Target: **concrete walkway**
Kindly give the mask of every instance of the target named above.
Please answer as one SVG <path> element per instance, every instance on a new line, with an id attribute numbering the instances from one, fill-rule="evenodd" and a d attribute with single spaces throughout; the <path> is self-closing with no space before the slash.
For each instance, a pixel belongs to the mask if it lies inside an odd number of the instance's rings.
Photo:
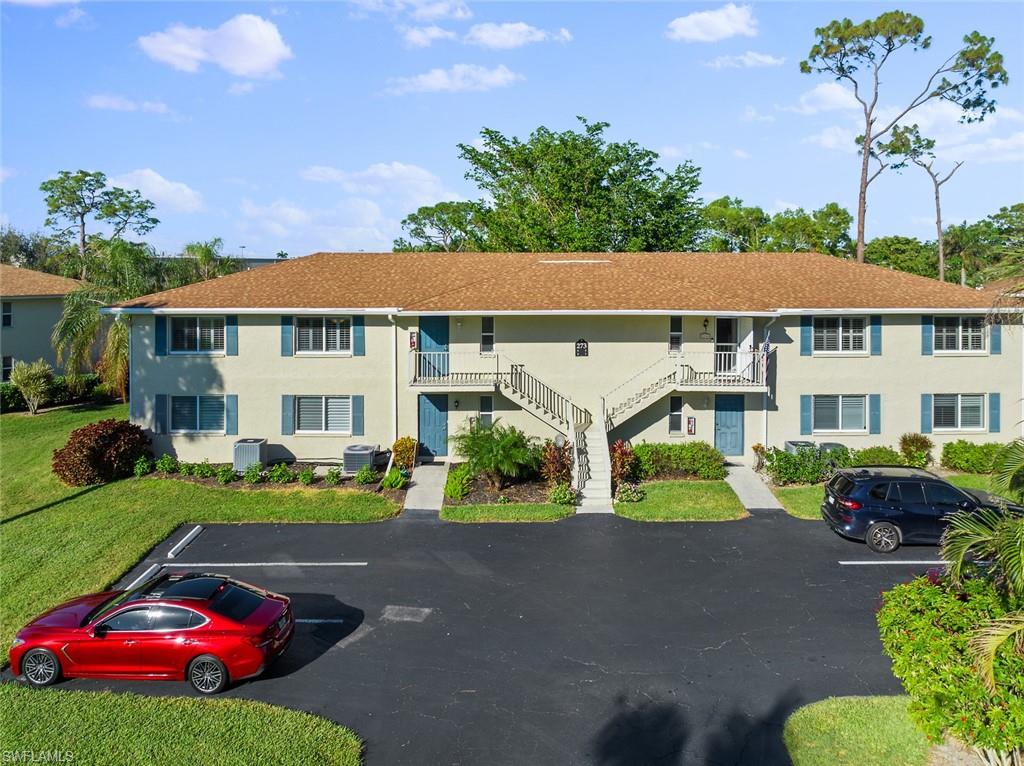
<path id="1" fill-rule="evenodd" d="M 784 511 L 782 506 L 761 477 L 748 466 L 740 465 L 729 465 L 726 481 L 736 494 L 744 507 L 747 511 L 755 510 L 775 510 Z"/>
<path id="2" fill-rule="evenodd" d="M 425 463 L 415 467 L 406 497 L 404 511 L 399 518 L 437 520 L 442 507 L 444 496 L 444 488 L 449 467 L 447 463 Z"/>

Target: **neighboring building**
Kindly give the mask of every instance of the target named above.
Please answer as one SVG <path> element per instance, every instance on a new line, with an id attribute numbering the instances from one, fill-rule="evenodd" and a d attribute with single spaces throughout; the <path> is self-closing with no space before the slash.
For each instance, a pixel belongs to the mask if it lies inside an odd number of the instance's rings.
<path id="1" fill-rule="evenodd" d="M 780 447 L 788 440 L 830 441 L 856 447 L 896 443 L 903 432 L 926 431 L 939 445 L 948 440 L 1007 441 L 1019 433 L 1024 333 L 1018 325 L 986 323 L 990 294 L 913 275 L 816 254 L 588 254 L 322 253 L 129 301 L 112 310 L 132 316 L 131 417 L 154 432 L 154 448 L 192 460 L 228 461 L 236 437 L 268 437 L 271 459 L 339 460 L 343 447 L 357 442 L 388 446 L 397 435 L 416 434 L 426 454 L 448 455 L 448 438 L 474 417 L 511 423 L 541 438 L 565 433 L 592 462 L 594 494 L 607 493 L 607 437 L 634 441 L 707 440 L 733 459 L 750 460 L 754 443 Z"/>
<path id="2" fill-rule="evenodd" d="M 0 300 L 2 304 L 2 329 L 0 333 L 0 353 L 2 357 L 2 380 L 7 381 L 15 360 L 30 362 L 42 358 L 57 370 L 56 354 L 51 343 L 51 335 L 63 309 L 63 299 L 66 294 L 82 287 L 84 283 L 77 280 L 0 263 Z"/>

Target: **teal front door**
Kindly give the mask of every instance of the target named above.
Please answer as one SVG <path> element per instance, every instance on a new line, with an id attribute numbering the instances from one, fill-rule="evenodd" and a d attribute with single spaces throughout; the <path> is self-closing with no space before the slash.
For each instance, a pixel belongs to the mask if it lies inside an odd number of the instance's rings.
<path id="1" fill-rule="evenodd" d="M 424 378 L 443 378 L 448 375 L 449 367 L 449 316 L 422 316 L 419 321 L 419 358 L 420 362 L 419 377 Z"/>
<path id="2" fill-rule="evenodd" d="M 744 432 L 744 396 L 717 394 L 715 398 L 715 446 L 724 456 L 739 456 L 743 454 Z"/>
<path id="3" fill-rule="evenodd" d="M 448 399 L 447 394 L 421 394 L 418 399 L 419 403 L 419 441 L 421 457 L 428 458 L 442 457 L 447 456 L 447 449 L 448 431 L 447 427 Z"/>

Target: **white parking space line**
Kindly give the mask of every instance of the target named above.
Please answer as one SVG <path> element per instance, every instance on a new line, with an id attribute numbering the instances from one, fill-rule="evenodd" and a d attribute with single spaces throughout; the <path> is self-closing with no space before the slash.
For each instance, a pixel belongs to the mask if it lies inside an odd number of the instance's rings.
<path id="1" fill-rule="evenodd" d="M 840 560 L 838 564 L 844 566 L 890 566 L 913 565 L 932 565 L 934 566 L 947 564 L 945 560 L 854 560 L 844 561 Z"/>
<path id="2" fill-rule="evenodd" d="M 171 548 L 167 554 L 167 558 L 173 559 L 183 551 L 203 530 L 202 525 L 196 525 L 193 529 L 186 534 L 176 545 Z"/>
<path id="3" fill-rule="evenodd" d="M 242 567 L 358 567 L 367 566 L 368 562 L 363 561 L 327 562 L 310 562 L 276 561 L 274 562 L 177 562 L 165 565 L 170 568 Z"/>
<path id="4" fill-rule="evenodd" d="M 309 624 L 342 624 L 347 621 L 344 619 L 324 619 L 302 618 L 296 618 L 294 623 Z"/>
<path id="5" fill-rule="evenodd" d="M 148 568 L 137 578 L 128 585 L 126 586 L 125 590 L 131 590 L 141 583 L 155 575 L 162 568 L 162 564 L 153 564 Z"/>

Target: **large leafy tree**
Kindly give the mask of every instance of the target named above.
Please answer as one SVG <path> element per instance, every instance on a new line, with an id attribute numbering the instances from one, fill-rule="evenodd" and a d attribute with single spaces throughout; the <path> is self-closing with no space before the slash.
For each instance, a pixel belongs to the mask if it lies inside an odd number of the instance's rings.
<path id="1" fill-rule="evenodd" d="M 100 251 L 88 285 L 65 296 L 62 315 L 54 327 L 51 340 L 58 359 L 72 373 L 87 369 L 91 363 L 94 349 L 99 342 L 100 361 L 98 369 L 101 379 L 126 398 L 129 352 L 129 326 L 125 317 L 119 315 L 110 320 L 99 313 L 102 307 L 151 292 L 158 287 L 158 269 L 151 249 L 147 246 L 118 239 L 112 239 L 96 244 Z"/>
<path id="2" fill-rule="evenodd" d="M 127 230 L 141 236 L 152 230 L 159 222 L 152 214 L 155 206 L 137 191 L 109 185 L 104 173 L 80 170 L 76 172 L 62 171 L 54 178 L 44 181 L 39 188 L 44 192 L 47 211 L 46 225 L 54 228 L 61 237 L 72 235 L 76 238 L 79 259 L 78 274 L 81 279 L 89 278 L 90 262 L 88 255 L 89 239 L 87 225 L 94 222 L 103 222 L 111 227 L 109 239 L 119 239 Z"/>
<path id="3" fill-rule="evenodd" d="M 479 203 L 467 201 L 455 201 L 420 207 L 416 212 L 408 215 L 401 224 L 410 239 L 401 238 L 394 241 L 394 251 L 442 251 L 446 252 L 477 251 L 485 250 L 487 238 L 482 218 L 483 208 Z"/>
<path id="4" fill-rule="evenodd" d="M 55 259 L 61 248 L 60 243 L 56 242 L 51 238 L 36 232 L 26 233 L 18 230 L 11 226 L 4 226 L 0 231 L 0 263 L 39 270 L 47 270 L 55 265 Z"/>
<path id="5" fill-rule="evenodd" d="M 555 132 L 540 126 L 524 141 L 492 129 L 483 129 L 479 145 L 459 144 L 459 154 L 471 166 L 465 177 L 477 184 L 484 199 L 479 202 L 479 216 L 471 219 L 472 230 L 456 232 L 454 238 L 471 237 L 471 232 L 485 231 L 487 250 L 522 251 L 661 251 L 694 249 L 700 225 L 699 169 L 687 161 L 670 172 L 659 167 L 657 153 L 632 142 L 609 142 L 604 135 L 609 124 L 579 118 L 583 129 Z M 429 227 L 437 245 L 439 217 L 416 221 Z"/>
<path id="6" fill-rule="evenodd" d="M 940 281 L 945 281 L 946 267 L 944 244 L 944 233 L 942 224 L 941 187 L 950 180 L 963 163 L 958 161 L 946 172 L 935 169 L 935 140 L 920 135 L 918 124 L 907 127 L 897 126 L 892 129 L 890 141 L 884 142 L 878 141 L 876 151 L 879 155 L 889 159 L 891 168 L 898 171 L 910 164 L 916 165 L 927 173 L 933 185 L 938 261 L 938 276 Z"/>
<path id="7" fill-rule="evenodd" d="M 922 242 L 914 237 L 896 236 L 874 238 L 866 246 L 866 262 L 897 270 L 934 278 L 936 274 L 935 250 L 932 243 Z"/>
<path id="8" fill-rule="evenodd" d="M 815 30 L 817 40 L 800 66 L 802 72 L 827 74 L 852 87 L 852 91 L 863 112 L 863 133 L 858 140 L 861 150 L 861 160 L 857 212 L 856 251 L 858 261 L 865 261 L 865 222 L 868 187 L 889 165 L 876 150 L 876 142 L 881 141 L 914 110 L 935 99 L 947 101 L 961 107 L 963 122 L 979 121 L 995 110 L 996 103 L 989 92 L 1008 81 L 1002 55 L 993 48 L 994 40 L 975 31 L 965 35 L 960 46 L 927 75 L 920 90 L 901 105 L 885 110 L 879 104 L 886 65 L 905 49 L 916 51 L 930 48 L 933 40 L 924 33 L 924 22 L 918 16 L 902 11 L 890 11 L 856 24 L 849 19 L 835 20 Z M 872 158 L 878 163 L 872 171 Z"/>
<path id="9" fill-rule="evenodd" d="M 763 236 L 765 227 L 769 224 L 770 218 L 760 207 L 744 205 L 742 199 L 726 196 L 709 202 L 702 211 L 703 224 L 702 239 L 702 249 L 711 252 L 740 252 L 757 251 L 763 249 Z"/>
<path id="10" fill-rule="evenodd" d="M 734 252 L 758 251 L 773 252 L 821 252 L 843 257 L 849 254 L 850 246 L 849 227 L 853 217 L 834 201 L 810 213 L 801 208 L 783 210 L 770 217 L 759 207 L 746 207 L 739 198 L 723 197 L 708 204 L 703 211 L 702 249 L 713 252 L 723 251 Z"/>

